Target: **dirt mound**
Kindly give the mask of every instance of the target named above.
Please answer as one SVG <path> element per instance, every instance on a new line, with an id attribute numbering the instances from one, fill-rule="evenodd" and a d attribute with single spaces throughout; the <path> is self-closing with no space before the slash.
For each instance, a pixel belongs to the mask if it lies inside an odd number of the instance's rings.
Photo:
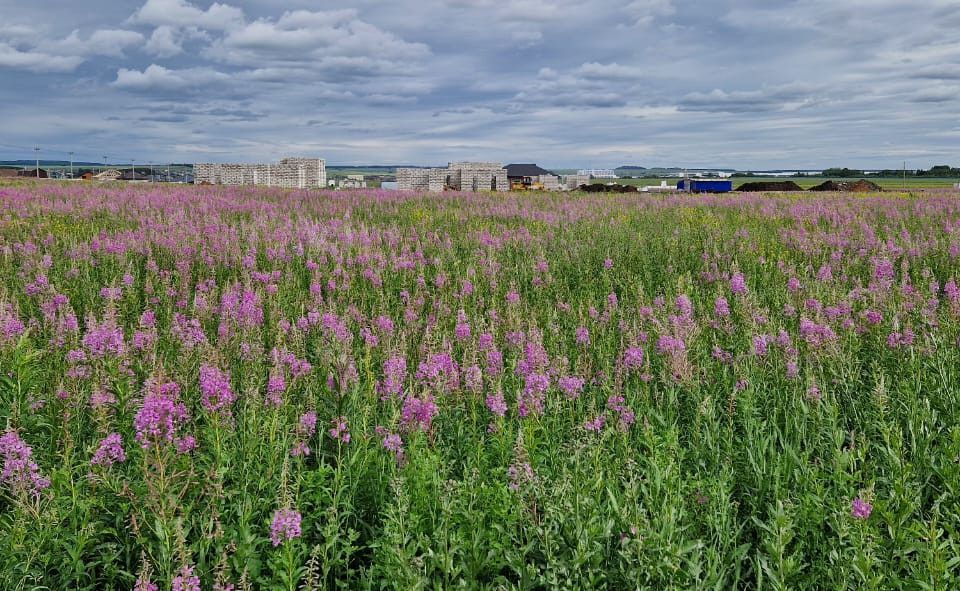
<path id="1" fill-rule="evenodd" d="M 878 184 L 862 179 L 854 182 L 842 181 L 835 181 L 829 180 L 810 188 L 809 191 L 853 192 L 878 192 L 884 190 Z"/>
<path id="2" fill-rule="evenodd" d="M 638 188 L 634 186 L 617 184 L 615 183 L 610 185 L 600 184 L 581 185 L 578 190 L 591 193 L 604 193 L 608 192 L 615 193 L 619 193 L 638 192 Z"/>
<path id="3" fill-rule="evenodd" d="M 802 191 L 803 189 L 793 181 L 757 181 L 753 182 L 748 182 L 741 185 L 736 189 L 739 191 L 759 192 L 772 191 Z"/>

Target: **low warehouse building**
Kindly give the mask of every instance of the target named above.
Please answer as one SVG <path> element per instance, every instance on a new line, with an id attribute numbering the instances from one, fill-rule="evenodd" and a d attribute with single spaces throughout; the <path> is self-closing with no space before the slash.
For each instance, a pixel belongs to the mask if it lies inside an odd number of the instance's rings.
<path id="1" fill-rule="evenodd" d="M 732 180 L 704 179 L 681 179 L 677 184 L 677 190 L 682 191 L 700 193 L 708 192 L 713 193 L 723 193 L 732 191 Z"/>

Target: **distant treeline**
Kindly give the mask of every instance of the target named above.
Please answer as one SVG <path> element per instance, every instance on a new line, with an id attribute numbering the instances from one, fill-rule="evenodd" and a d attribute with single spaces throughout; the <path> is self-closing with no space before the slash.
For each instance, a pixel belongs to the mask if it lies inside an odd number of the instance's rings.
<path id="1" fill-rule="evenodd" d="M 905 170 L 888 169 L 876 172 L 871 172 L 869 176 L 878 177 L 886 177 L 901 178 L 905 175 L 909 177 L 960 178 L 960 169 L 946 165 L 936 165 L 927 170 L 920 169 L 914 170 L 909 169 Z M 865 172 L 862 170 L 843 168 L 828 168 L 821 173 L 823 177 L 845 178 L 865 176 Z"/>

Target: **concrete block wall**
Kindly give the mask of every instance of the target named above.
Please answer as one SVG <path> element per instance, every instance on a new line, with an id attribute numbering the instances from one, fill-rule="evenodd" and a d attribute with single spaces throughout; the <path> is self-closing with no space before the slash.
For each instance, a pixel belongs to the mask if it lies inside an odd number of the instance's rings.
<path id="1" fill-rule="evenodd" d="M 396 173 L 398 190 L 439 192 L 448 188 L 453 190 L 468 191 L 509 191 L 509 185 L 506 174 L 506 170 L 500 163 L 470 162 L 458 162 L 449 164 L 447 168 L 433 168 L 429 169 L 413 168 L 397 168 Z"/>
<path id="2" fill-rule="evenodd" d="M 566 175 L 563 180 L 566 189 L 571 190 L 576 190 L 582 185 L 590 183 L 590 175 Z"/>
<path id="3" fill-rule="evenodd" d="M 396 168 L 397 186 L 398 190 L 409 191 L 424 191 L 433 190 L 429 188 L 430 175 L 431 171 L 437 169 L 407 168 Z"/>
<path id="4" fill-rule="evenodd" d="M 560 190 L 561 186 L 559 177 L 552 175 L 540 175 L 539 181 L 543 186 L 545 190 L 554 191 Z"/>
<path id="5" fill-rule="evenodd" d="M 321 159 L 301 158 L 284 158 L 277 164 L 240 164 L 198 163 L 194 165 L 194 179 L 197 184 L 203 183 L 229 185 L 256 185 L 276 187 L 305 189 L 306 188 L 324 188 L 326 184 L 325 160 Z"/>

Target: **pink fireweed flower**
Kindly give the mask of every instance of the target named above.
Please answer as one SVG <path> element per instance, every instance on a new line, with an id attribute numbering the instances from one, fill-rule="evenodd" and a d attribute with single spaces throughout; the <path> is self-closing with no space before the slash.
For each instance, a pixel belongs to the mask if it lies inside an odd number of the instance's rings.
<path id="1" fill-rule="evenodd" d="M 341 416 L 332 420 L 333 426 L 329 431 L 330 437 L 344 444 L 351 442 L 351 437 L 347 421 L 345 417 Z"/>
<path id="2" fill-rule="evenodd" d="M 464 341 L 470 338 L 471 334 L 471 329 L 470 325 L 467 321 L 465 313 L 462 310 L 455 328 L 455 336 L 458 341 Z"/>
<path id="3" fill-rule="evenodd" d="M 584 379 L 577 376 L 562 376 L 557 381 L 557 386 L 560 391 L 563 392 L 568 399 L 573 400 L 579 397 L 585 383 Z"/>
<path id="4" fill-rule="evenodd" d="M 576 329 L 575 334 L 575 340 L 578 345 L 590 345 L 590 336 L 589 331 L 585 326 L 581 326 Z"/>
<path id="5" fill-rule="evenodd" d="M 3 458 L 3 468 L 0 474 L 0 484 L 4 484 L 16 493 L 28 493 L 36 497 L 40 495 L 41 491 L 50 486 L 50 480 L 42 476 L 39 471 L 39 466 L 31 459 L 33 451 L 31 447 L 24 442 L 16 431 L 9 431 L 0 436 L 0 454 Z"/>
<path id="6" fill-rule="evenodd" d="M 498 377 L 503 371 L 503 357 L 502 352 L 496 349 L 489 350 L 486 355 L 485 372 L 491 377 Z"/>
<path id="7" fill-rule="evenodd" d="M 96 388 L 91 394 L 89 401 L 90 407 L 94 410 L 98 410 L 106 408 L 116 403 L 116 397 L 110 391 L 100 388 Z"/>
<path id="8" fill-rule="evenodd" d="M 730 316 L 730 308 L 727 299 L 722 296 L 718 296 L 715 300 L 715 304 L 714 309 L 715 315 L 722 318 Z"/>
<path id="9" fill-rule="evenodd" d="M 449 353 L 442 352 L 430 355 L 419 364 L 415 377 L 420 383 L 436 391 L 447 391 L 454 392 L 459 390 L 460 385 L 459 366 Z"/>
<path id="10" fill-rule="evenodd" d="M 851 515 L 855 518 L 865 520 L 869 518 L 873 509 L 872 505 L 860 497 L 856 497 L 851 504 Z"/>
<path id="11" fill-rule="evenodd" d="M 177 576 L 174 577 L 171 583 L 171 591 L 201 591 L 200 580 L 198 576 L 194 575 L 193 570 L 193 566 L 185 565 L 181 567 Z"/>
<path id="12" fill-rule="evenodd" d="M 400 435 L 388 431 L 384 428 L 379 426 L 375 430 L 378 435 L 383 436 L 382 445 L 384 449 L 394 454 L 395 459 L 398 464 L 402 464 L 405 459 L 405 454 L 403 448 L 403 441 Z"/>
<path id="13" fill-rule="evenodd" d="M 467 367 L 463 370 L 464 385 L 468 392 L 478 393 L 482 390 L 483 382 L 483 375 L 482 370 L 479 366 L 474 364 Z"/>
<path id="14" fill-rule="evenodd" d="M 548 375 L 537 373 L 530 373 L 524 377 L 525 385 L 523 391 L 521 391 L 518 402 L 518 411 L 521 417 L 526 417 L 531 414 L 538 415 L 542 415 L 547 391 L 550 385 L 550 381 Z"/>
<path id="15" fill-rule="evenodd" d="M 583 426 L 586 431 L 598 433 L 603 429 L 606 419 L 605 414 L 601 413 L 594 418 L 586 420 Z"/>
<path id="16" fill-rule="evenodd" d="M 270 406 L 279 407 L 283 401 L 282 396 L 286 389 L 286 380 L 281 370 L 275 369 L 270 375 L 268 379 L 266 403 Z"/>
<path id="17" fill-rule="evenodd" d="M 201 403 L 206 412 L 215 413 L 225 409 L 229 415 L 229 407 L 235 401 L 236 396 L 232 390 L 229 376 L 216 367 L 204 364 L 200 368 L 199 380 L 201 393 Z"/>
<path id="18" fill-rule="evenodd" d="M 684 352 L 686 348 L 684 342 L 681 338 L 670 335 L 661 335 L 658 339 L 656 345 L 657 351 L 661 354 L 671 354 Z"/>
<path id="19" fill-rule="evenodd" d="M 754 335 L 752 342 L 753 342 L 753 356 L 762 357 L 767 355 L 769 348 L 769 343 L 771 339 L 768 335 Z"/>
<path id="20" fill-rule="evenodd" d="M 438 409 L 436 405 L 434 397 L 430 395 L 425 395 L 422 399 L 412 396 L 408 396 L 404 402 L 402 410 L 400 423 L 403 428 L 408 431 L 422 430 L 423 431 L 430 431 L 432 427 L 432 422 L 438 413 Z"/>
<path id="21" fill-rule="evenodd" d="M 505 401 L 503 393 L 498 392 L 496 393 L 490 394 L 486 397 L 485 404 L 489 411 L 499 417 L 505 417 L 507 410 L 507 405 Z"/>
<path id="22" fill-rule="evenodd" d="M 123 331 L 111 321 L 104 321 L 101 325 L 92 320 L 82 340 L 82 344 L 92 358 L 121 357 L 125 351 Z"/>
<path id="23" fill-rule="evenodd" d="M 383 380 L 377 383 L 377 390 L 383 400 L 398 396 L 402 393 L 404 383 L 406 376 L 406 360 L 401 356 L 394 356 L 385 360 L 383 368 L 384 376 Z"/>
<path id="24" fill-rule="evenodd" d="M 291 509 L 282 509 L 275 512 L 272 520 L 270 538 L 274 547 L 280 546 L 283 542 L 301 537 L 301 524 L 302 516 L 298 511 Z"/>
<path id="25" fill-rule="evenodd" d="M 9 304 L 4 304 L 0 306 L 0 344 L 8 344 L 15 341 L 26 331 L 26 327 Z"/>
<path id="26" fill-rule="evenodd" d="M 136 580 L 134 584 L 133 591 L 159 591 L 159 586 L 150 580 L 148 572 L 141 572 Z"/>
<path id="27" fill-rule="evenodd" d="M 644 356 L 642 348 L 638 347 L 629 347 L 623 352 L 622 362 L 624 367 L 629 370 L 640 370 L 643 366 Z"/>
<path id="28" fill-rule="evenodd" d="M 478 348 L 482 351 L 488 351 L 494 348 L 495 343 L 493 335 L 489 333 L 481 333 L 478 337 Z"/>
<path id="29" fill-rule="evenodd" d="M 135 440 L 145 449 L 149 449 L 154 446 L 174 442 L 179 430 L 189 419 L 189 414 L 185 405 L 177 399 L 181 390 L 175 382 L 151 384 L 142 404 L 134 419 L 134 425 L 136 432 Z"/>
<path id="30" fill-rule="evenodd" d="M 616 292 L 611 292 L 607 297 L 607 308 L 611 310 L 615 310 L 618 306 L 618 298 Z"/>
<path id="31" fill-rule="evenodd" d="M 122 443 L 122 436 L 118 433 L 112 433 L 101 441 L 96 452 L 90 462 L 93 465 L 98 465 L 106 467 L 110 467 L 115 463 L 123 463 L 126 459 L 126 455 Z"/>
<path id="32" fill-rule="evenodd" d="M 833 276 L 832 267 L 828 264 L 824 264 L 819 268 L 817 275 L 817 279 L 822 282 L 829 282 L 833 280 Z"/>
<path id="33" fill-rule="evenodd" d="M 730 279 L 730 286 L 731 292 L 737 295 L 741 295 L 746 294 L 748 290 L 745 278 L 743 274 L 737 271 Z"/>
<path id="34" fill-rule="evenodd" d="M 604 261 L 603 265 L 604 269 L 608 270 L 613 268 L 613 264 L 614 264 L 613 260 L 610 258 L 606 258 Z"/>
<path id="35" fill-rule="evenodd" d="M 507 474 L 509 481 L 509 488 L 514 491 L 518 491 L 534 484 L 536 477 L 531 465 L 527 462 L 522 462 L 516 461 L 508 467 Z"/>

